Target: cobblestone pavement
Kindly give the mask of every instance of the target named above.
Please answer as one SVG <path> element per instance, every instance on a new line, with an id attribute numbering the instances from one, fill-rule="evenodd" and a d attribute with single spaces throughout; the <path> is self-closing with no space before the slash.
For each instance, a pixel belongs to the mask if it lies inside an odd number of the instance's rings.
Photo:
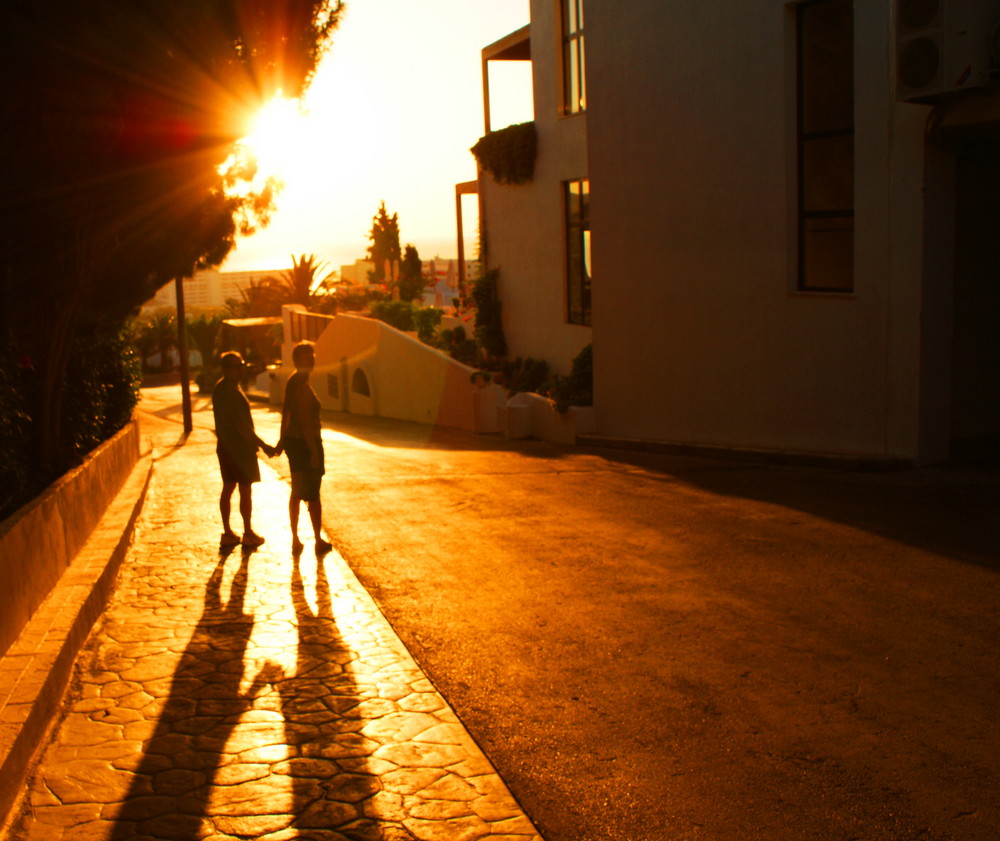
<path id="1" fill-rule="evenodd" d="M 541 838 L 442 697 L 421 672 L 336 550 L 318 558 L 310 540 L 299 560 L 292 557 L 287 519 L 287 486 L 265 463 L 254 491 L 254 528 L 267 539 L 257 550 L 219 550 L 218 479 L 212 434 L 198 427 L 185 443 L 157 450 L 152 485 L 113 600 L 78 661 L 65 715 L 30 785 L 22 816 L 9 836 L 16 841 L 239 839 L 342 841 L 438 841 L 527 841 Z M 240 529 L 235 498 L 232 525 Z"/>

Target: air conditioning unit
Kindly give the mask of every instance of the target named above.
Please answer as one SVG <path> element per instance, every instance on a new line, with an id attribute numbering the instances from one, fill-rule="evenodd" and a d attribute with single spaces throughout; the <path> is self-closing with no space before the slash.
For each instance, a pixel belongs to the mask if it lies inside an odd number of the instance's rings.
<path id="1" fill-rule="evenodd" d="M 896 50 L 896 95 L 899 100 L 932 103 L 953 94 L 1000 84 L 1000 0 L 895 0 Z"/>

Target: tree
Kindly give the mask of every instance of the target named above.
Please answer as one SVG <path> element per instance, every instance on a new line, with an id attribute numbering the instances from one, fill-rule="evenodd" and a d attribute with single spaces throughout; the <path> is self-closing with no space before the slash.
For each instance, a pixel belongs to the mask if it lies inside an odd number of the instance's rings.
<path id="1" fill-rule="evenodd" d="M 0 68 L 6 93 L 0 100 L 7 166 L 0 188 L 0 315 L 33 376 L 27 392 L 38 468 L 47 473 L 59 469 L 60 404 L 70 351 L 78 332 L 99 331 L 118 323 L 166 282 L 223 261 L 237 235 L 266 222 L 275 195 L 273 182 L 251 192 L 235 189 L 255 175 L 256 163 L 233 148 L 251 112 L 280 88 L 288 97 L 302 93 L 340 16 L 341 0 L 129 0 L 47 0 L 5 0 L 0 7 Z"/>
<path id="2" fill-rule="evenodd" d="M 389 282 L 385 276 L 385 264 L 387 260 L 390 264 L 399 260 L 401 255 L 398 222 L 398 214 L 389 215 L 382 200 L 378 211 L 373 219 L 372 228 L 369 236 L 371 243 L 367 252 L 368 259 L 373 262 L 375 266 L 372 281 L 376 283 Z"/>
<path id="3" fill-rule="evenodd" d="M 202 367 L 206 369 L 214 369 L 218 341 L 222 326 L 222 316 L 217 314 L 210 315 L 203 313 L 194 318 L 188 318 L 187 327 L 188 334 L 202 359 Z"/>
<path id="4" fill-rule="evenodd" d="M 278 280 L 285 286 L 288 303 L 300 304 L 308 307 L 313 301 L 315 288 L 326 280 L 329 275 L 320 278 L 316 277 L 328 264 L 318 262 L 315 255 L 302 255 L 297 259 L 292 255 L 292 268 L 284 272 Z"/>
<path id="5" fill-rule="evenodd" d="M 411 301 L 421 296 L 427 284 L 422 274 L 422 263 L 415 245 L 407 244 L 404 251 L 404 256 L 400 266 L 399 277 L 399 287 L 400 299 L 404 301 Z"/>

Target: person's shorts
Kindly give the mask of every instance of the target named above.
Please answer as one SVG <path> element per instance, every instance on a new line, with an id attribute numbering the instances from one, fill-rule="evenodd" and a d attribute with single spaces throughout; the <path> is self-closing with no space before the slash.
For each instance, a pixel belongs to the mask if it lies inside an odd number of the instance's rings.
<path id="1" fill-rule="evenodd" d="M 321 440 L 317 444 L 320 456 L 320 468 L 309 467 L 310 457 L 309 449 L 304 439 L 289 438 L 284 443 L 285 451 L 288 459 L 292 482 L 292 494 L 299 498 L 308 501 L 318 499 L 322 477 L 325 471 L 324 462 L 324 454 Z"/>
<path id="2" fill-rule="evenodd" d="M 256 457 L 256 453 L 252 453 L 241 458 L 234 458 L 232 454 L 220 446 L 217 446 L 217 453 L 223 482 L 233 482 L 240 484 L 259 482 L 260 478 L 259 466 Z"/>

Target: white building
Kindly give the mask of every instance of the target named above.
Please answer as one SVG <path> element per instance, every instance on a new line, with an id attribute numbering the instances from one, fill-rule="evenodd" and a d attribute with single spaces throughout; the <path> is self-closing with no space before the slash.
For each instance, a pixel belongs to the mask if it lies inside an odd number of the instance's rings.
<path id="1" fill-rule="evenodd" d="M 280 276 L 282 270 L 227 272 L 211 269 L 196 272 L 193 277 L 184 279 L 183 286 L 185 308 L 224 308 L 227 300 L 241 300 L 241 292 L 253 284 L 259 284 L 265 279 Z M 176 297 L 175 282 L 171 281 L 157 292 L 155 296 L 143 305 L 143 310 L 164 307 L 176 307 Z"/>
<path id="2" fill-rule="evenodd" d="M 806 0 L 797 4 L 776 0 L 629 0 L 624 5 L 580 0 L 531 0 L 531 26 L 483 50 L 484 60 L 531 60 L 538 148 L 533 181 L 511 187 L 480 174 L 481 221 L 488 245 L 487 268 L 497 268 L 510 354 L 545 358 L 559 371 L 591 339 L 594 347 L 596 421 L 599 434 L 687 446 L 783 452 L 893 463 L 915 463 L 1000 451 L 1000 99 L 998 89 L 1000 0 Z"/>
<path id="3" fill-rule="evenodd" d="M 362 286 L 367 285 L 369 273 L 374 272 L 376 266 L 373 262 L 361 259 L 357 259 L 353 264 L 343 265 L 340 268 L 340 277 L 342 282 L 349 285 Z"/>

